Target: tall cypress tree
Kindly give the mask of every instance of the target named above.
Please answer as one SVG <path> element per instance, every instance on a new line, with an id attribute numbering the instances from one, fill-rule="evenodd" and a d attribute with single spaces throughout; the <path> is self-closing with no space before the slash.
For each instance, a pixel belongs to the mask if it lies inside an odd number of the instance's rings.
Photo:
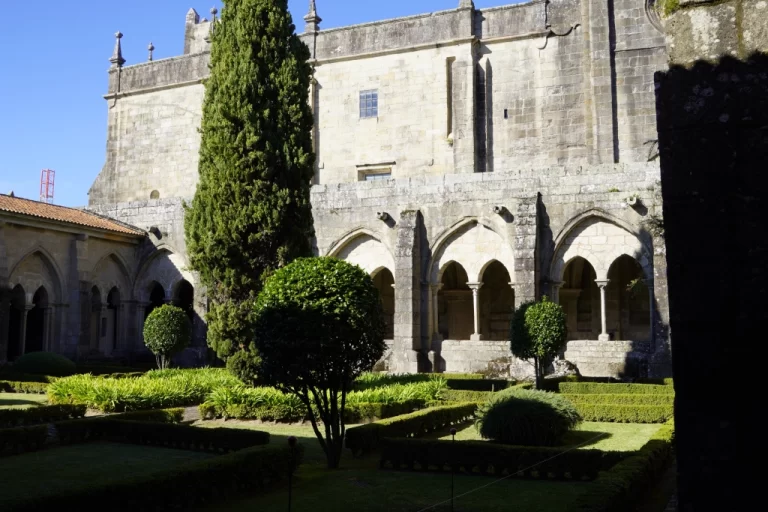
<path id="1" fill-rule="evenodd" d="M 225 0 L 222 15 L 213 32 L 211 53 L 210 76 L 207 80 L 202 121 L 198 189 L 185 217 L 185 231 L 191 267 L 198 272 L 211 300 L 208 316 L 208 344 L 224 360 L 237 353 L 235 366 L 246 366 L 251 357 L 253 303 L 265 279 L 276 269 L 298 257 L 312 255 L 310 238 L 314 235 L 310 199 L 310 190 L 314 161 L 311 138 L 313 120 L 308 100 L 311 71 L 308 48 L 298 38 L 285 0 Z"/>

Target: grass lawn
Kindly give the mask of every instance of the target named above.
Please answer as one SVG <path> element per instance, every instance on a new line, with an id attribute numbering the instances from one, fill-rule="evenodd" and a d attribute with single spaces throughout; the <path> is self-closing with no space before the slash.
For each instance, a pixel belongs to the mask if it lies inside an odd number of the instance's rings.
<path id="1" fill-rule="evenodd" d="M 661 426 L 657 424 L 630 424 L 599 422 L 583 422 L 577 429 L 569 433 L 565 439 L 565 446 L 583 445 L 582 448 L 593 448 L 608 451 L 633 451 L 642 447 L 648 440 Z M 457 430 L 456 440 L 482 440 L 474 426 L 471 424 Z M 429 437 L 450 440 L 450 434 L 444 433 L 434 433 Z"/>
<path id="2" fill-rule="evenodd" d="M 62 447 L 2 458 L 0 466 L 0 480 L 3 490 L 0 494 L 0 510 L 17 499 L 32 495 L 55 494 L 67 489 L 73 489 L 98 481 L 106 483 L 120 480 L 126 477 L 158 470 L 169 469 L 193 460 L 216 456 L 211 454 L 196 452 L 138 445 L 100 442 L 93 442 L 84 444 Z"/>
<path id="3" fill-rule="evenodd" d="M 0 393 L 0 409 L 13 408 L 23 408 L 46 404 L 47 402 L 47 396 L 43 394 L 8 393 Z"/>
<path id="4" fill-rule="evenodd" d="M 226 426 L 230 428 L 252 428 L 272 433 L 271 443 L 287 443 L 288 436 L 295 435 L 305 447 L 305 461 L 294 478 L 293 512 L 358 511 L 416 512 L 450 497 L 450 474 L 444 474 L 400 471 L 382 471 L 378 469 L 378 455 L 356 459 L 345 449 L 340 470 L 330 471 L 325 468 L 325 457 L 309 425 L 273 425 L 234 421 L 198 422 L 202 426 Z M 457 499 L 454 511 L 506 512 L 512 510 L 531 512 L 565 512 L 575 499 L 589 484 L 578 482 L 553 482 L 507 479 Z M 218 504 L 201 510 L 207 511 L 273 511 L 287 508 L 287 486 L 282 486 L 259 496 Z M 455 480 L 456 495 L 490 484 L 496 479 L 487 477 L 458 475 Z M 451 506 L 447 504 L 429 510 L 436 511 L 449 511 Z"/>

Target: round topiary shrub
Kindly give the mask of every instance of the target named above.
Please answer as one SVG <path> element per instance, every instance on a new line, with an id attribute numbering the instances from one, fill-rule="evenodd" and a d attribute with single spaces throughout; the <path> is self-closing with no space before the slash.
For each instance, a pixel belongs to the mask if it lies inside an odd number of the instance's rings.
<path id="1" fill-rule="evenodd" d="M 537 446 L 554 446 L 561 443 L 563 436 L 580 422 L 581 418 L 573 404 L 561 395 L 543 391 L 515 388 L 511 388 L 495 394 L 491 400 L 478 409 L 476 427 L 483 438 L 506 444 Z"/>
<path id="2" fill-rule="evenodd" d="M 49 352 L 31 352 L 20 357 L 13 365 L 13 372 L 61 377 L 73 375 L 76 371 L 76 366 L 72 361 L 61 355 Z"/>
<path id="3" fill-rule="evenodd" d="M 191 343 L 191 323 L 185 311 L 175 306 L 169 305 L 164 305 L 153 310 L 145 321 L 143 332 L 145 345 L 155 356 L 159 368 L 164 369 L 168 367 L 172 356 L 186 348 Z"/>

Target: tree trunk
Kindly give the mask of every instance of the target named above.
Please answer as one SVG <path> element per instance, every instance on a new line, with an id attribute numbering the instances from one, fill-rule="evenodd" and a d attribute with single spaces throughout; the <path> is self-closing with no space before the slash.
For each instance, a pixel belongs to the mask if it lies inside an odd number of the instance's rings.
<path id="1" fill-rule="evenodd" d="M 540 361 L 538 357 L 534 357 L 535 379 L 535 386 L 537 390 L 541 389 L 542 387 L 541 369 L 541 365 Z"/>

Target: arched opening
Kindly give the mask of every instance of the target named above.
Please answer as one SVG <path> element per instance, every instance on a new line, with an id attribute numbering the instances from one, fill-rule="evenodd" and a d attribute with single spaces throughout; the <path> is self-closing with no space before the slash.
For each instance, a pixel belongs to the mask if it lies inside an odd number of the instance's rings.
<path id="1" fill-rule="evenodd" d="M 600 333 L 600 291 L 595 281 L 597 277 L 595 269 L 587 260 L 581 257 L 574 257 L 565 268 L 562 280 L 563 284 L 559 292 L 559 301 L 567 316 L 568 340 L 596 339 Z"/>
<path id="2" fill-rule="evenodd" d="M 188 317 L 191 323 L 194 321 L 194 288 L 187 280 L 182 280 L 177 287 L 174 301 L 174 305 L 184 310 Z"/>
<path id="3" fill-rule="evenodd" d="M 121 298 L 119 288 L 113 287 L 110 291 L 107 298 L 106 321 L 106 334 L 102 340 L 101 351 L 104 355 L 109 355 L 118 348 L 119 340 L 119 327 L 121 319 L 120 316 L 120 308 Z"/>
<path id="4" fill-rule="evenodd" d="M 455 261 L 451 261 L 444 269 L 440 281 L 442 287 L 438 292 L 438 331 L 444 340 L 468 340 L 474 331 L 473 305 L 472 292 L 467 284 L 468 278 L 465 269 Z"/>
<path id="5" fill-rule="evenodd" d="M 395 305 L 394 276 L 388 268 L 383 268 L 373 276 L 373 281 L 375 286 L 379 291 L 382 303 L 385 326 L 385 339 L 389 340 L 394 339 L 394 315 Z"/>
<path id="6" fill-rule="evenodd" d="M 158 190 L 152 190 L 150 194 L 150 199 L 152 200 L 156 200 L 160 198 L 160 194 Z"/>
<path id="7" fill-rule="evenodd" d="M 99 350 L 101 337 L 105 334 L 106 328 L 102 329 L 102 301 L 101 292 L 95 285 L 91 290 L 90 303 L 91 307 L 90 312 L 90 350 L 96 352 Z"/>
<path id="8" fill-rule="evenodd" d="M 7 357 L 7 361 L 13 361 L 21 355 L 23 340 L 22 338 L 24 322 L 23 324 L 26 302 L 26 295 L 22 285 L 16 285 L 11 293 L 9 311 Z"/>
<path id="9" fill-rule="evenodd" d="M 509 273 L 502 263 L 493 260 L 484 270 L 481 277 L 482 286 L 479 291 L 480 297 L 480 326 L 483 339 L 496 340 L 500 341 L 509 339 L 509 334 L 511 318 L 514 311 L 514 291 L 510 286 L 511 279 Z"/>
<path id="10" fill-rule="evenodd" d="M 627 255 L 621 255 L 611 265 L 608 272 L 609 283 L 606 289 L 606 320 L 609 333 L 614 340 L 649 341 L 651 337 L 650 312 L 650 297 L 648 288 L 645 284 L 643 270 L 635 259 Z"/>
<path id="11" fill-rule="evenodd" d="M 34 307 L 27 313 L 26 324 L 26 339 L 24 345 L 24 353 L 46 351 L 47 316 L 48 302 L 48 292 L 42 285 L 34 294 L 32 303 Z"/>
<path id="12" fill-rule="evenodd" d="M 150 287 L 149 303 L 145 309 L 145 320 L 153 310 L 165 304 L 165 291 L 163 287 L 158 282 L 153 282 Z"/>

